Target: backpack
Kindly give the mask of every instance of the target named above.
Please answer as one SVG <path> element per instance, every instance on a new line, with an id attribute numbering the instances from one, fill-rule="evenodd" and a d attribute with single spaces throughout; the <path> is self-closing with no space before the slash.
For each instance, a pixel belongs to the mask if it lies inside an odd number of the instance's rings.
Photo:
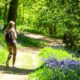
<path id="1" fill-rule="evenodd" d="M 8 31 L 10 32 L 7 32 L 5 38 L 7 43 L 12 44 L 13 42 L 12 35 L 12 31 Z"/>

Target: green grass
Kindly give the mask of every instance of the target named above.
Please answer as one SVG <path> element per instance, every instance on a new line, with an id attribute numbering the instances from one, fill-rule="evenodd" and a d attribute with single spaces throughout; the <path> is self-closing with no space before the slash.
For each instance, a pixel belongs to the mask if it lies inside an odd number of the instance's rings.
<path id="1" fill-rule="evenodd" d="M 79 80 L 80 78 L 79 74 L 80 74 L 77 68 L 77 70 L 74 69 L 70 70 L 71 69 L 67 70 L 62 69 L 62 70 L 54 68 L 56 69 L 52 70 L 51 69 L 47 67 L 44 67 L 40 69 L 33 73 L 29 76 L 29 80 L 64 80 L 62 79 L 67 80 Z"/>
<path id="2" fill-rule="evenodd" d="M 75 69 L 65 71 L 63 68 L 62 72 L 60 68 L 60 70 L 57 70 L 56 68 L 53 70 L 52 70 L 49 68 L 45 66 L 44 66 L 35 72 L 29 75 L 29 80 L 54 80 L 52 79 L 57 80 L 64 80 L 62 79 L 67 80 L 73 80 L 73 75 L 76 79 L 77 80 L 79 79 L 79 71 Z M 65 50 L 61 49 L 56 49 L 48 47 L 41 49 L 39 53 L 39 58 L 41 58 L 41 59 L 54 57 L 58 60 L 61 61 L 59 60 L 69 59 L 80 60 L 80 57 L 79 59 L 75 57 L 73 57 L 71 53 Z M 41 65 L 45 64 L 42 62 L 42 59 L 40 63 Z M 65 72 L 67 73 L 64 73 Z"/>
<path id="3" fill-rule="evenodd" d="M 43 68 L 38 69 L 37 71 L 29 75 L 29 80 L 51 80 L 49 79 L 52 75 L 51 74 L 51 70 L 48 68 L 43 67 Z"/>
<path id="4" fill-rule="evenodd" d="M 3 64 L 5 61 L 7 57 L 7 49 L 5 41 L 4 36 L 1 30 L 0 31 L 0 64 Z"/>
<path id="5" fill-rule="evenodd" d="M 7 54 L 8 52 L 3 48 L 1 48 L 0 51 L 0 64 L 4 64 L 7 58 Z"/>
<path id="6" fill-rule="evenodd" d="M 68 52 L 66 50 L 60 49 L 56 49 L 48 47 L 41 49 L 39 53 L 39 55 L 41 58 L 45 58 L 54 57 L 58 60 L 67 59 L 71 59 L 72 57 L 72 55 Z"/>
<path id="7" fill-rule="evenodd" d="M 5 41 L 4 36 L 1 30 L 0 31 L 0 46 L 1 46 L 5 48 L 6 48 L 6 44 Z"/>

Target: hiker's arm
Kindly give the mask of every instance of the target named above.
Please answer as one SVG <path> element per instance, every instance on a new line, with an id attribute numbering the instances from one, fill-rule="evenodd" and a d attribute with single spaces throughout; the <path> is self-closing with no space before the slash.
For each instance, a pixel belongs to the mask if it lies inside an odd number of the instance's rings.
<path id="1" fill-rule="evenodd" d="M 17 35 L 15 31 L 13 31 L 12 33 L 12 37 L 15 44 L 17 36 Z"/>
<path id="2" fill-rule="evenodd" d="M 12 32 L 13 39 L 16 39 L 17 37 L 17 36 L 16 32 Z"/>

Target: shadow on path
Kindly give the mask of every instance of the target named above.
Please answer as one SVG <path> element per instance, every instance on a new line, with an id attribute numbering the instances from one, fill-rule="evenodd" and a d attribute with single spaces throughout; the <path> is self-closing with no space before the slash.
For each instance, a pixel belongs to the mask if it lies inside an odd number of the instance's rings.
<path id="1" fill-rule="evenodd" d="M 43 65 L 38 68 L 34 69 L 24 69 L 13 67 L 15 68 L 9 67 L 8 67 L 0 65 L 0 72 L 10 74 L 14 74 L 23 75 L 27 75 L 33 72 L 34 72 L 39 69 L 43 67 Z"/>
<path id="2" fill-rule="evenodd" d="M 46 45 L 44 44 L 48 42 L 47 41 L 39 39 L 35 39 L 28 36 L 26 36 L 23 34 L 18 34 L 17 42 L 22 45 L 26 47 L 28 46 L 31 47 L 36 47 L 40 48 Z"/>

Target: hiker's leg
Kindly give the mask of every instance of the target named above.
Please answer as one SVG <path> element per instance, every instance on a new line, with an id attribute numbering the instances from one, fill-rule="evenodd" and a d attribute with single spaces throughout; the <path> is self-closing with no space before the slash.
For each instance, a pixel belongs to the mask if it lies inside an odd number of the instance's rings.
<path id="1" fill-rule="evenodd" d="M 11 59 L 12 53 L 12 49 L 11 45 L 8 45 L 9 54 L 6 62 L 6 66 L 9 66 L 9 60 Z"/>
<path id="2" fill-rule="evenodd" d="M 16 55 L 17 51 L 15 43 L 13 46 L 13 68 L 16 60 Z"/>

